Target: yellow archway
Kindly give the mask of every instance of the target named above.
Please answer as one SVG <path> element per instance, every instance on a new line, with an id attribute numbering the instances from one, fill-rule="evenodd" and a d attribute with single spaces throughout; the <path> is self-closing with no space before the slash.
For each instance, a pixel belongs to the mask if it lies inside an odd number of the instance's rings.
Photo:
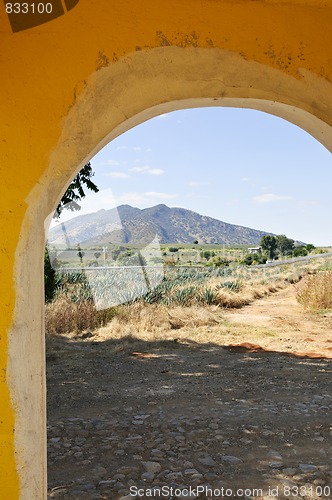
<path id="1" fill-rule="evenodd" d="M 130 128 L 160 113 L 182 108 L 213 105 L 247 107 L 272 113 L 299 125 L 332 151 L 332 63 L 329 52 L 331 39 L 332 9 L 319 0 L 258 0 L 254 2 L 202 0 L 171 0 L 161 7 L 157 2 L 146 0 L 141 3 L 101 0 L 93 7 L 88 0 L 81 0 L 73 10 L 51 22 L 14 34 L 3 10 L 4 42 L 7 52 L 1 54 L 2 75 L 0 83 L 3 106 L 0 147 L 3 190 L 0 202 L 0 214 L 5 228 L 1 236 L 1 297 L 3 308 L 0 337 L 0 389 L 1 405 L 0 440 L 1 497 L 32 499 L 45 498 L 46 485 L 45 386 L 44 361 L 42 272 L 45 219 L 54 208 L 66 185 L 85 162 L 108 142 Z"/>

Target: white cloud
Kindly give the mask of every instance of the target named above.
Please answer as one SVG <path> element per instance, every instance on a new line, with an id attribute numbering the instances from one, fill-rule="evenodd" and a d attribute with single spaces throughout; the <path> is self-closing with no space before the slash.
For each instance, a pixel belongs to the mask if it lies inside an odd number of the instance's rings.
<path id="1" fill-rule="evenodd" d="M 152 152 L 152 148 L 148 148 L 147 147 L 146 152 Z"/>
<path id="2" fill-rule="evenodd" d="M 132 150 L 137 151 L 141 151 L 142 148 L 137 146 L 132 148 L 134 149 Z"/>
<path id="3" fill-rule="evenodd" d="M 131 176 L 124 172 L 111 172 L 106 175 L 108 176 L 115 179 L 120 179 L 131 178 L 129 177 Z"/>
<path id="4" fill-rule="evenodd" d="M 83 201 L 87 200 L 88 203 L 84 203 L 84 209 L 87 213 L 104 208 L 105 209 L 114 208 L 116 205 L 112 189 L 108 188 L 106 189 L 102 189 L 96 194 L 92 193 L 87 199 L 87 196 L 82 202 L 82 209 L 83 207 Z"/>
<path id="5" fill-rule="evenodd" d="M 249 180 L 250 179 L 246 177 L 242 177 L 241 180 L 243 182 L 248 182 Z"/>
<path id="6" fill-rule="evenodd" d="M 115 149 L 118 150 L 126 150 L 129 148 L 126 146 L 119 146 Z"/>
<path id="7" fill-rule="evenodd" d="M 153 168 L 148 171 L 145 172 L 150 175 L 155 175 L 157 176 L 162 175 L 164 174 L 164 170 L 155 168 Z"/>
<path id="8" fill-rule="evenodd" d="M 284 201 L 292 199 L 292 197 L 283 195 L 279 195 L 271 193 L 265 193 L 267 194 L 260 195 L 253 198 L 254 202 L 259 203 L 267 203 L 279 201 Z"/>
<path id="9" fill-rule="evenodd" d="M 196 187 L 207 186 L 211 184 L 210 182 L 204 181 L 191 181 L 187 184 L 192 187 Z"/>
<path id="10" fill-rule="evenodd" d="M 116 197 L 116 201 L 117 205 L 124 204 L 128 204 L 136 206 L 142 208 L 160 203 L 164 201 L 178 198 L 178 194 L 173 193 L 157 192 L 152 191 L 150 192 L 126 192 Z"/>
<path id="11" fill-rule="evenodd" d="M 103 166 L 119 166 L 120 164 L 120 162 L 116 160 L 112 159 L 109 159 L 109 160 L 101 162 L 100 165 Z"/>
<path id="12" fill-rule="evenodd" d="M 162 169 L 154 168 L 151 167 L 146 165 L 146 166 L 139 167 L 139 166 L 132 167 L 129 171 L 135 173 L 147 174 L 152 175 L 163 175 L 164 173 L 164 171 Z"/>
<path id="13" fill-rule="evenodd" d="M 142 167 L 136 166 L 129 169 L 130 172 L 139 173 L 140 173 L 144 172 L 150 168 L 151 167 L 146 166 Z"/>

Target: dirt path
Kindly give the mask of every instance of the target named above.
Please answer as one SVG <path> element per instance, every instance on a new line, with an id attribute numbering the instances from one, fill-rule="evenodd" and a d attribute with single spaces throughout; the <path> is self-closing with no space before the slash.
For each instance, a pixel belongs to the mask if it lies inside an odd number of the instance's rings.
<path id="1" fill-rule="evenodd" d="M 259 300 L 239 310 L 230 310 L 223 313 L 223 317 L 232 324 L 238 325 L 241 329 L 242 342 L 257 344 L 266 349 L 274 351 L 280 351 L 313 357 L 325 357 L 332 358 L 332 314 L 315 314 L 305 313 L 302 307 L 296 300 L 296 286 L 291 286 Z"/>
<path id="2" fill-rule="evenodd" d="M 292 288 L 277 293 L 241 310 L 220 312 L 227 321 L 214 327 L 221 341 L 200 343 L 189 339 L 145 342 L 129 341 L 121 351 L 113 338 L 103 341 L 57 338 L 48 343 L 48 430 L 49 498 L 129 500 L 135 498 L 206 498 L 261 499 L 286 498 L 308 500 L 332 497 L 331 359 L 305 359 L 295 356 L 282 356 L 279 352 L 302 351 L 330 355 L 331 317 L 304 315 L 294 299 Z M 233 349 L 225 346 L 245 342 L 257 344 L 274 352 Z"/>

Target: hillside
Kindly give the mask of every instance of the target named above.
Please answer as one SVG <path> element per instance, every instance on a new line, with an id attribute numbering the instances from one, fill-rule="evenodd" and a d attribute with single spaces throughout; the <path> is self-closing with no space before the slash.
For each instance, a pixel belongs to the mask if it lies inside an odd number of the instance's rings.
<path id="1" fill-rule="evenodd" d="M 146 245 L 157 236 L 161 243 L 192 243 L 196 240 L 201 243 L 236 245 L 237 244 L 258 245 L 262 236 L 266 235 L 266 232 L 228 223 L 181 208 L 170 208 L 162 203 L 153 207 L 142 209 L 135 208 L 128 205 L 122 205 L 116 208 L 108 210 L 103 209 L 90 214 L 78 216 L 50 230 L 48 240 L 50 244 L 71 246 L 79 244 L 84 246 L 129 243 Z"/>

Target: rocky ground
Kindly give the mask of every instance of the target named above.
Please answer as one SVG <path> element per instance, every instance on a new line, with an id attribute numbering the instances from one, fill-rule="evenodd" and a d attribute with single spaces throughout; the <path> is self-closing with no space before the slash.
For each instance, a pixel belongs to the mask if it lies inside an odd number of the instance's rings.
<path id="1" fill-rule="evenodd" d="M 83 338 L 72 340 L 57 338 L 48 343 L 48 450 L 49 498 L 94 499 L 170 498 L 299 499 L 332 498 L 331 360 L 326 357 L 307 358 L 279 353 L 260 350 L 212 343 L 199 344 L 189 339 L 147 342 L 117 350 L 112 339 L 101 342 Z M 294 351 L 303 351 L 308 331 L 298 338 Z"/>

